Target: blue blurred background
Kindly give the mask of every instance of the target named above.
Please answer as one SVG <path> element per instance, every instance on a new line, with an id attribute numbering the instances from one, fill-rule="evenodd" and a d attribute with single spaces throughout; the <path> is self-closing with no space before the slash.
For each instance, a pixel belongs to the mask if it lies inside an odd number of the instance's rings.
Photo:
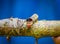
<path id="1" fill-rule="evenodd" d="M 60 20 L 60 0 L 0 0 L 0 19 L 8 18 L 13 17 L 23 18 L 21 19 L 25 18 L 25 19 L 31 16 L 32 14 L 37 13 L 39 16 L 39 20 L 44 20 L 42 19 L 51 20 Z M 6 38 L 1 36 L 0 39 L 0 44 L 35 44 L 35 38 L 33 37 L 18 37 L 20 36 L 15 37 L 11 37 L 11 40 L 9 41 L 6 40 Z M 41 38 L 38 40 L 38 44 L 54 44 L 54 42 L 52 38 L 50 37 L 44 37 L 42 38 Z"/>

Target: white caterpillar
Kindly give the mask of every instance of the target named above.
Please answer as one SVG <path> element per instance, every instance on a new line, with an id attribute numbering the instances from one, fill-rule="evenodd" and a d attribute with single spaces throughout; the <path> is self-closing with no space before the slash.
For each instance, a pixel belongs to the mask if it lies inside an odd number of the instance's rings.
<path id="1" fill-rule="evenodd" d="M 4 19 L 0 20 L 0 27 L 4 27 L 4 24 L 7 23 L 7 26 L 17 28 L 15 27 L 20 27 L 24 22 L 26 20 L 22 19 L 15 18 L 11 18 L 9 19 Z"/>

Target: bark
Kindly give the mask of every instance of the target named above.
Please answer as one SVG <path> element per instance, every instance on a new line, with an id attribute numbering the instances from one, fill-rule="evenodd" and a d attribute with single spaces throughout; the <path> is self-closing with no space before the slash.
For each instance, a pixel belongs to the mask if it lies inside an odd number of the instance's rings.
<path id="1" fill-rule="evenodd" d="M 37 39 L 41 37 L 45 37 L 45 36 L 60 36 L 60 21 L 43 21 L 43 20 L 39 22 L 37 22 L 32 25 L 31 28 L 29 29 L 27 27 L 24 27 L 24 28 L 19 28 L 17 27 L 17 28 L 14 28 L 15 27 L 3 26 L 3 27 L 0 27 L 0 36 L 33 36 L 33 37 L 37 38 Z M 41 23 L 39 25 L 37 23 Z M 38 25 L 38 26 L 35 26 L 35 25 Z M 40 26 L 39 26 L 40 25 Z"/>

